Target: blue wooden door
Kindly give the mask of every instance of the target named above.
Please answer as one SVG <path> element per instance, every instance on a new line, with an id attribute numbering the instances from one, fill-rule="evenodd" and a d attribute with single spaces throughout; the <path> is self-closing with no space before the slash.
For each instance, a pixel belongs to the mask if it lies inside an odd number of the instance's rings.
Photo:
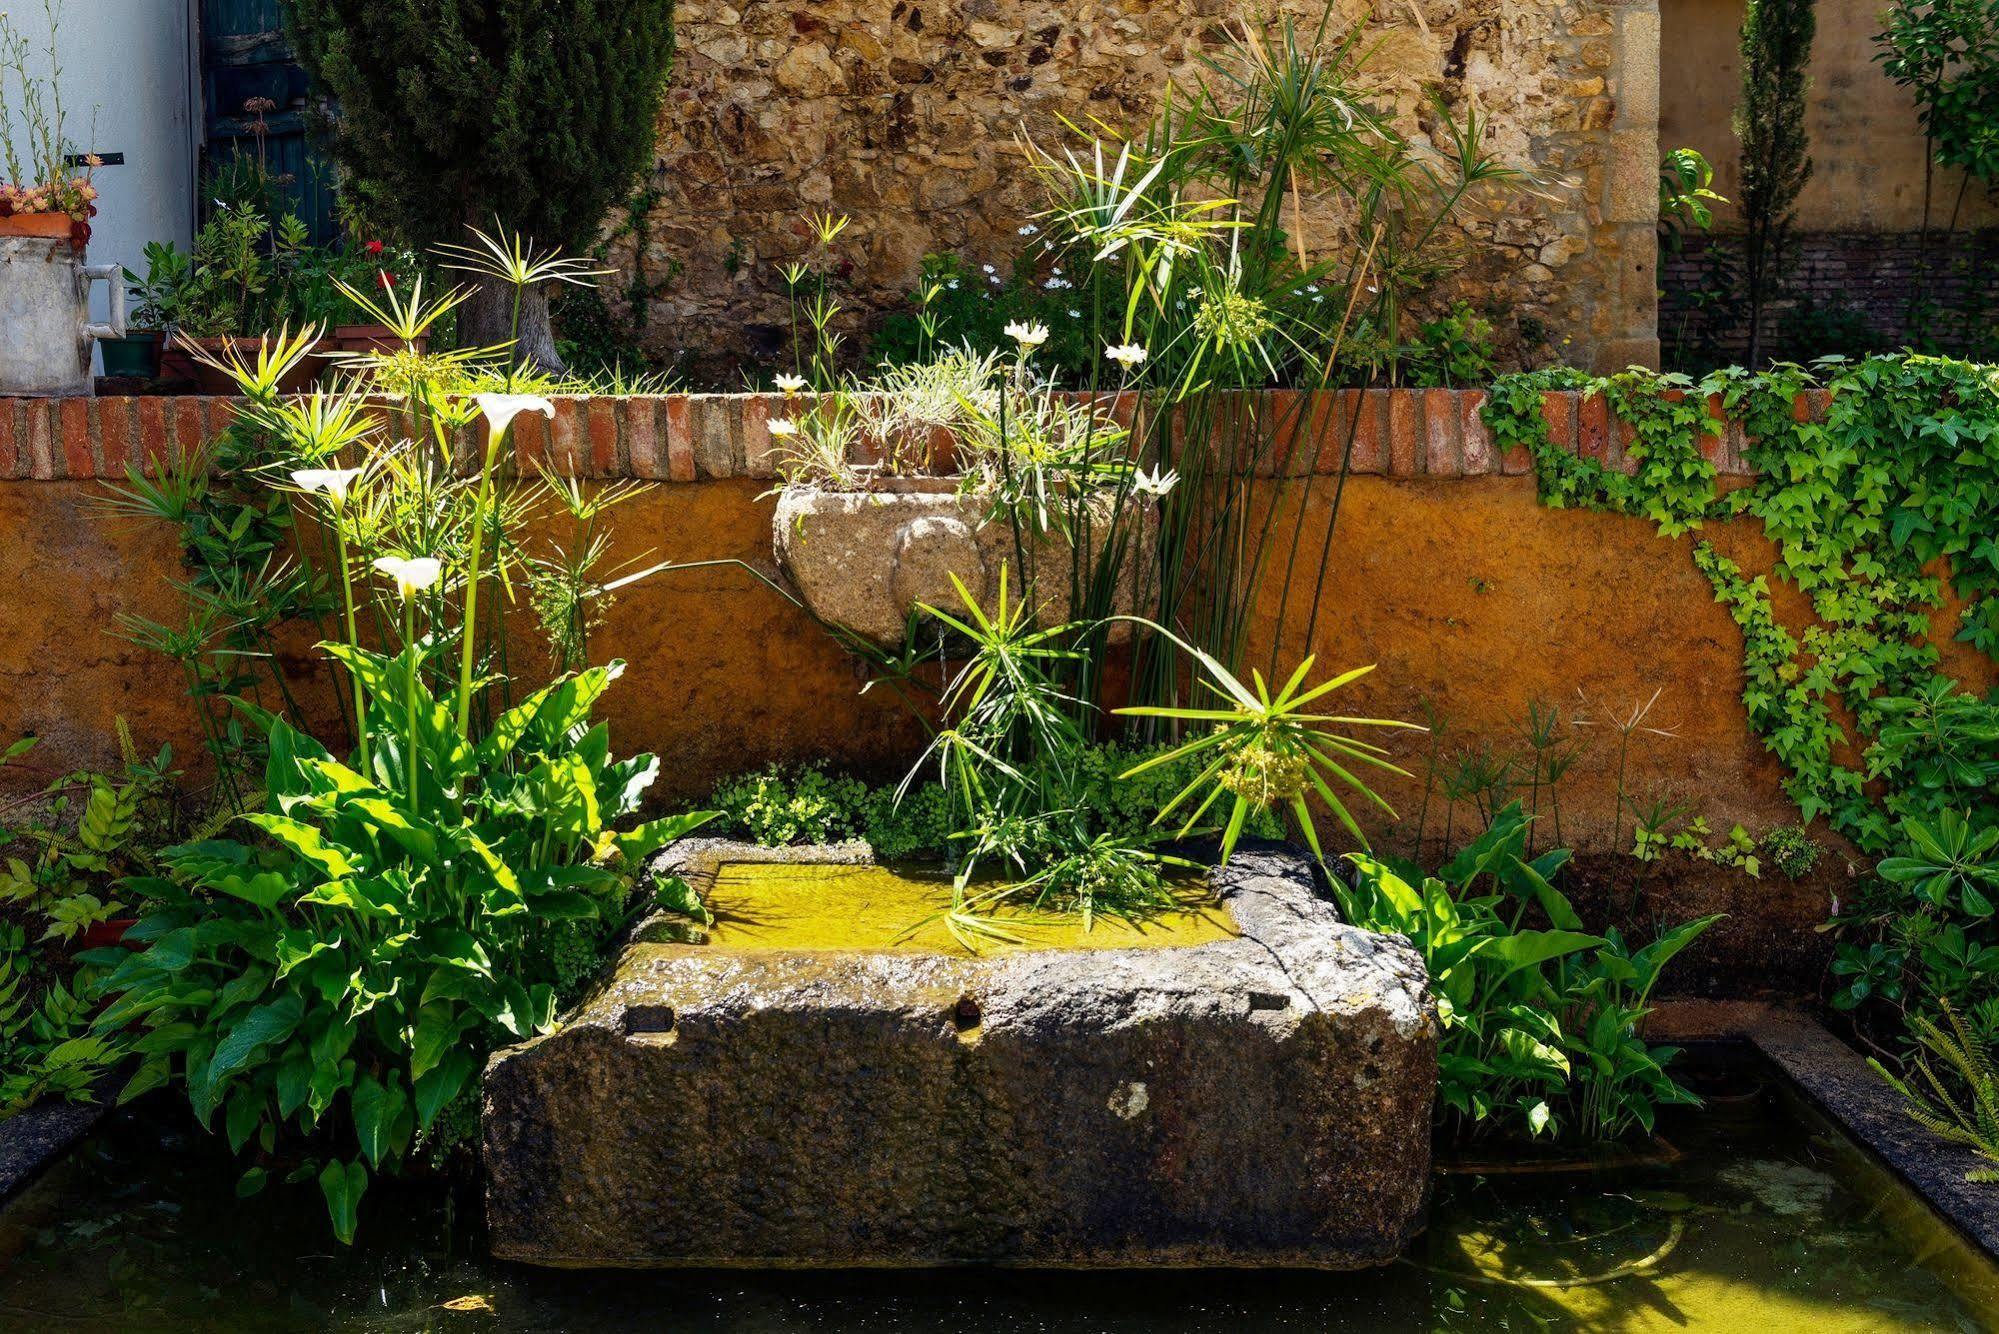
<path id="1" fill-rule="evenodd" d="M 203 170 L 205 185 L 238 158 L 254 158 L 261 152 L 266 169 L 279 179 L 283 202 L 308 224 L 316 241 L 329 241 L 336 234 L 334 173 L 308 143 L 304 115 L 309 93 L 307 75 L 294 59 L 283 29 L 280 0 L 200 0 L 203 80 L 206 131 Z M 249 107 L 260 98 L 274 105 L 262 114 L 262 145 L 258 144 L 258 118 Z M 212 206 L 212 191 L 204 189 L 204 210 Z"/>

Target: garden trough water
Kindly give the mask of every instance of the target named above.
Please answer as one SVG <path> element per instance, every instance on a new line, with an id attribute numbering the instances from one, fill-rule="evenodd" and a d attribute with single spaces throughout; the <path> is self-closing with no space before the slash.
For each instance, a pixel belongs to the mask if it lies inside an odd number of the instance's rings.
<path id="1" fill-rule="evenodd" d="M 663 920 L 641 928 L 602 988 L 555 1034 L 495 1054 L 486 1072 L 483 1126 L 488 1225 L 495 1256 L 554 1266 L 919 1266 L 947 1264 L 1361 1267 L 1393 1260 L 1419 1230 L 1428 1193 L 1436 1030 L 1420 959 L 1400 941 L 1345 926 L 1315 894 L 1308 861 L 1276 846 L 1245 848 L 1210 880 L 1220 931 L 1210 917 L 1106 949 L 1046 940 L 970 953 L 948 941 L 830 940 L 816 930 L 769 930 L 722 915 L 711 938 Z M 681 876 L 706 896 L 736 867 L 758 862 L 865 863 L 865 847 L 775 850 L 699 840 L 669 849 L 654 873 Z"/>

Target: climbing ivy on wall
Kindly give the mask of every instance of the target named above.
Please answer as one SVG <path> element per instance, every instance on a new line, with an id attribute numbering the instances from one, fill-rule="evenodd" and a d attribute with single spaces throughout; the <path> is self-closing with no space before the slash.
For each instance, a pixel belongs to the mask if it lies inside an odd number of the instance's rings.
<path id="1" fill-rule="evenodd" d="M 1770 575 L 1751 575 L 1706 540 L 1696 542 L 1692 557 L 1744 635 L 1745 705 L 1753 728 L 1787 768 L 1787 789 L 1808 820 L 1821 818 L 1880 861 L 1880 884 L 1842 914 L 1835 1003 L 1847 1009 L 1873 999 L 1904 1009 L 1946 996 L 1999 1027 L 1999 691 L 1980 696 L 1949 677 L 1935 635 L 1952 635 L 1993 659 L 1999 653 L 1999 369 L 1941 358 L 1912 356 L 1716 372 L 1700 380 L 1635 370 L 1604 378 L 1561 367 L 1506 378 L 1494 387 L 1484 416 L 1498 443 L 1530 450 L 1543 503 L 1647 516 L 1664 536 L 1694 532 L 1712 517 L 1756 518 L 1778 554 Z M 1541 407 L 1551 389 L 1600 393 L 1633 435 L 1623 451 L 1636 464 L 1631 474 L 1553 443 Z M 1729 418 L 1742 422 L 1754 481 L 1725 490 L 1709 454 Z M 1783 580 L 1810 601 L 1811 623 L 1795 633 L 1777 617 L 1769 579 Z M 1802 391 L 1822 387 L 1831 393 L 1824 413 L 1800 412 Z"/>

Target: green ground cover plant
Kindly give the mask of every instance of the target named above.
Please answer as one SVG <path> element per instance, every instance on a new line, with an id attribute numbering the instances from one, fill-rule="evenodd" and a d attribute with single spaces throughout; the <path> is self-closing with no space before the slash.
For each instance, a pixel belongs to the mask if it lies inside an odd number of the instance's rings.
<path id="1" fill-rule="evenodd" d="M 133 910 L 121 895 L 123 878 L 150 869 L 156 849 L 188 832 L 170 749 L 149 758 L 139 755 L 122 717 L 116 724 L 123 764 L 112 772 L 79 771 L 59 774 L 0 805 L 0 1119 L 47 1098 L 87 1101 L 127 1055 L 121 1035 L 92 1033 L 93 996 L 103 972 L 73 957 L 94 928 L 114 929 L 111 924 Z M 32 770 L 37 739 L 29 736 L 0 751 L 0 769 Z"/>
<path id="2" fill-rule="evenodd" d="M 1528 857 L 1529 817 L 1517 801 L 1434 875 L 1414 866 L 1355 853 L 1353 882 L 1331 881 L 1345 921 L 1407 936 L 1429 968 L 1443 1035 L 1439 1058 L 1439 1115 L 1448 1132 L 1467 1137 L 1494 1131 L 1608 1141 L 1653 1126 L 1658 1107 L 1698 1101 L 1666 1071 L 1676 1050 L 1647 1044 L 1638 1034 L 1651 994 L 1668 962 L 1718 919 L 1712 916 L 1677 925 L 1637 948 L 1615 930 L 1592 934 L 1554 883 L 1570 855 L 1565 849 Z"/>

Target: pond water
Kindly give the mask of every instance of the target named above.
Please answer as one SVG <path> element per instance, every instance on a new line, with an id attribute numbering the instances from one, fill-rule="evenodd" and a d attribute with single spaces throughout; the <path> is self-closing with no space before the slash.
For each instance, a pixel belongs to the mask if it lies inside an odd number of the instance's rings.
<path id="1" fill-rule="evenodd" d="M 160 1126 L 165 1112 L 120 1115 L 0 1215 L 0 1329 L 65 1331 L 482 1330 L 789 1334 L 808 1331 L 1188 1332 L 1514 1330 L 1540 1329 L 1789 1331 L 1976 1330 L 1994 1327 L 1994 1269 L 1896 1189 L 1846 1142 L 1785 1100 L 1760 1072 L 1735 1064 L 1707 1086 L 1721 1094 L 1709 1112 L 1676 1119 L 1664 1130 L 1680 1157 L 1608 1171 L 1440 1175 L 1431 1231 L 1400 1264 L 1363 1274 L 931 1272 L 919 1274 L 577 1273 L 539 1271 L 482 1261 L 471 1209 L 419 1188 L 371 1191 L 360 1244 L 346 1252 L 328 1241 L 313 1187 L 236 1200 L 229 1165 L 210 1137 Z"/>
<path id="2" fill-rule="evenodd" d="M 930 953 L 964 953 L 942 915 L 951 903 L 951 879 L 944 873 L 866 865 L 724 863 L 705 899 L 717 922 L 705 932 L 705 943 L 720 949 L 838 949 Z M 1230 938 L 1237 934 L 1229 913 L 1207 893 L 1204 881 L 1183 887 L 1178 910 L 1152 914 L 1140 920 L 1098 916 L 1086 929 L 1079 916 L 1002 904 L 981 911 L 981 918 L 999 933 L 979 936 L 981 954 L 1023 950 L 1157 948 L 1197 945 Z"/>

